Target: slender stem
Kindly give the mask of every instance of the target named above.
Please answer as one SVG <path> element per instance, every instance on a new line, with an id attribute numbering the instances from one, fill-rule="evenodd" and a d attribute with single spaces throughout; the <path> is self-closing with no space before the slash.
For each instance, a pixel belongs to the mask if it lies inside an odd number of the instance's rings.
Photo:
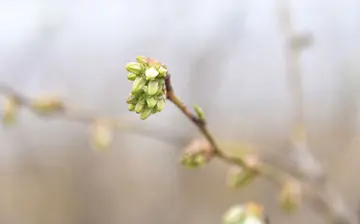
<path id="1" fill-rule="evenodd" d="M 333 208 L 326 197 L 322 193 L 318 191 L 306 182 L 302 181 L 301 179 L 297 178 L 285 171 L 277 169 L 272 166 L 267 164 L 263 164 L 260 166 L 249 166 L 246 161 L 242 158 L 234 158 L 223 153 L 218 146 L 215 140 L 208 129 L 205 121 L 201 120 L 185 106 L 185 105 L 175 94 L 171 82 L 170 74 L 165 80 L 167 95 L 167 99 L 174 103 L 192 122 L 200 131 L 209 142 L 212 146 L 213 150 L 213 155 L 223 160 L 227 163 L 240 166 L 245 169 L 249 170 L 250 172 L 254 172 L 264 175 L 262 176 L 273 182 L 280 185 L 287 181 L 291 179 L 297 181 L 306 191 L 317 203 L 325 208 L 332 215 L 336 214 L 336 209 Z M 345 216 L 340 218 L 345 223 L 354 224 L 352 217 Z"/>
<path id="2" fill-rule="evenodd" d="M 187 107 L 176 95 L 173 88 L 171 81 L 171 76 L 169 73 L 165 81 L 167 99 L 169 100 L 177 106 L 190 121 L 194 124 L 209 142 L 211 145 L 213 149 L 212 155 L 217 157 L 229 163 L 233 164 L 240 165 L 245 168 L 249 168 L 250 169 L 245 161 L 241 158 L 236 158 L 236 159 L 228 156 L 221 151 L 215 140 L 213 136 L 210 132 L 207 127 L 206 121 L 198 118 L 196 114 L 190 111 Z"/>

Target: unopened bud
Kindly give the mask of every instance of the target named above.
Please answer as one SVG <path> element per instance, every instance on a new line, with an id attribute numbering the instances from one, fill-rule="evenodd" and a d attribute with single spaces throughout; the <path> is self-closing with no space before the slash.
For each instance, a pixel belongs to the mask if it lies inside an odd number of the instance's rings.
<path id="1" fill-rule="evenodd" d="M 160 75 L 159 76 L 164 78 L 165 77 L 167 76 L 168 70 L 162 66 L 160 66 L 158 70 Z"/>
<path id="2" fill-rule="evenodd" d="M 244 205 L 235 205 L 231 207 L 225 212 L 225 213 L 223 217 L 223 224 L 239 224 L 243 222 L 246 217 Z"/>
<path id="3" fill-rule="evenodd" d="M 113 132 L 112 127 L 109 121 L 101 120 L 97 121 L 95 121 L 92 128 L 92 144 L 94 148 L 98 150 L 102 150 L 108 148 L 113 138 Z"/>
<path id="4" fill-rule="evenodd" d="M 139 75 L 143 72 L 143 68 L 140 63 L 135 62 L 131 62 L 126 65 L 126 70 L 131 73 L 133 73 L 137 75 Z"/>
<path id="5" fill-rule="evenodd" d="M 234 167 L 229 171 L 228 176 L 228 186 L 232 187 L 233 188 L 244 187 L 251 183 L 256 177 L 257 175 L 257 173 L 253 171 L 238 167 Z"/>
<path id="6" fill-rule="evenodd" d="M 131 95 L 127 98 L 126 102 L 129 104 L 133 104 L 137 102 L 138 100 L 138 98 L 132 95 Z"/>
<path id="7" fill-rule="evenodd" d="M 135 105 L 133 104 L 129 104 L 128 106 L 128 110 L 131 111 L 135 111 Z"/>
<path id="8" fill-rule="evenodd" d="M 194 109 L 196 113 L 198 118 L 201 120 L 205 120 L 205 115 L 203 111 L 199 106 L 195 105 L 194 104 Z"/>
<path id="9" fill-rule="evenodd" d="M 163 100 L 159 100 L 157 103 L 156 108 L 157 112 L 161 112 L 163 110 L 165 105 L 165 101 Z"/>
<path id="10" fill-rule="evenodd" d="M 135 93 L 142 89 L 145 85 L 146 84 L 146 80 L 145 79 L 141 77 L 137 77 L 133 83 L 132 93 Z"/>
<path id="11" fill-rule="evenodd" d="M 279 199 L 281 206 L 283 210 L 289 213 L 296 211 L 299 206 L 301 202 L 301 187 L 299 183 L 295 181 L 291 181 L 284 183 L 284 184 L 280 193 L 280 197 Z"/>
<path id="12" fill-rule="evenodd" d="M 16 120 L 16 117 L 18 108 L 18 104 L 15 98 L 13 97 L 7 97 L 5 98 L 4 113 L 2 119 L 3 124 L 8 126 L 14 124 Z"/>
<path id="13" fill-rule="evenodd" d="M 223 224 L 263 224 L 262 215 L 262 206 L 259 205 L 252 202 L 247 202 L 245 205 L 241 204 L 235 205 L 229 208 L 225 213 L 223 217 Z M 254 210 L 255 208 L 256 212 L 250 211 Z"/>
<path id="14" fill-rule="evenodd" d="M 151 96 L 156 94 L 159 88 L 159 84 L 158 81 L 150 81 L 148 85 L 147 94 Z"/>
<path id="15" fill-rule="evenodd" d="M 191 153 L 187 154 L 187 153 L 184 155 L 180 161 L 181 164 L 186 167 L 191 169 L 193 168 L 197 168 L 201 167 L 207 163 L 208 161 L 205 154 L 201 151 L 202 152 L 195 153 Z"/>
<path id="16" fill-rule="evenodd" d="M 157 102 L 157 100 L 153 97 L 148 97 L 146 101 L 149 108 L 154 108 L 156 106 Z"/>
<path id="17" fill-rule="evenodd" d="M 241 224 L 263 224 L 263 222 L 260 218 L 253 216 L 247 216 Z"/>
<path id="18" fill-rule="evenodd" d="M 144 108 L 144 104 L 140 101 L 135 105 L 135 111 L 136 113 L 140 113 L 143 109 Z"/>
<path id="19" fill-rule="evenodd" d="M 198 165 L 196 166 L 201 166 L 207 163 L 205 162 L 207 161 L 204 154 L 200 153 L 196 155 L 195 154 L 194 160 L 194 164 Z"/>
<path id="20" fill-rule="evenodd" d="M 137 75 L 133 73 L 129 73 L 127 78 L 129 79 L 127 80 L 134 81 L 136 79 Z"/>
<path id="21" fill-rule="evenodd" d="M 161 63 L 155 59 L 153 58 L 151 58 L 150 60 L 149 58 L 148 65 L 157 69 L 161 66 Z"/>
<path id="22" fill-rule="evenodd" d="M 158 89 L 158 90 L 155 95 L 158 96 L 162 96 L 163 95 L 163 86 L 161 87 L 160 85 Z"/>
<path id="23" fill-rule="evenodd" d="M 145 75 L 147 80 L 154 80 L 159 74 L 159 72 L 155 69 L 157 68 L 151 67 L 149 68 L 145 71 Z"/>
<path id="24" fill-rule="evenodd" d="M 143 64 L 147 64 L 149 60 L 149 58 L 145 56 L 138 56 L 136 59 L 137 62 Z"/>
<path id="25" fill-rule="evenodd" d="M 61 111 L 63 109 L 63 105 L 61 101 L 57 98 L 47 97 L 43 97 L 45 98 L 38 98 L 33 100 L 32 104 L 31 104 L 34 111 L 40 114 L 49 114 Z"/>
<path id="26" fill-rule="evenodd" d="M 147 107 L 141 112 L 140 117 L 143 121 L 144 120 L 148 118 L 152 113 L 152 109 Z"/>
<path id="27" fill-rule="evenodd" d="M 252 216 L 260 218 L 263 218 L 263 206 L 260 205 L 260 204 L 252 202 L 248 202 L 245 204 L 246 212 L 247 216 Z"/>

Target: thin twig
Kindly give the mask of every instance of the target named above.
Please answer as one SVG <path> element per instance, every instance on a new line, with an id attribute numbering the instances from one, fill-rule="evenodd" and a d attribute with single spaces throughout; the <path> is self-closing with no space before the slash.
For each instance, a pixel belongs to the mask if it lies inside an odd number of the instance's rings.
<path id="1" fill-rule="evenodd" d="M 307 181 L 309 186 L 314 189 L 317 194 L 314 200 L 314 204 L 318 206 L 322 206 L 326 211 L 331 222 L 335 223 L 342 222 L 340 223 L 356 224 L 358 221 L 356 216 L 352 214 L 349 209 L 345 204 L 341 196 L 329 184 L 327 180 L 327 176 L 321 164 L 316 159 L 307 145 L 307 140 L 304 132 L 300 134 L 304 136 L 295 136 L 295 139 L 292 139 L 293 147 L 293 153 L 295 153 L 297 169 Z M 285 38 L 286 43 L 285 50 L 285 60 L 288 79 L 288 85 L 294 104 L 294 120 L 295 128 L 301 128 L 305 122 L 304 113 L 304 109 L 303 88 L 301 72 L 301 64 L 300 59 L 302 50 L 310 44 L 311 40 L 311 36 L 303 36 L 295 33 L 290 8 L 290 2 L 286 0 L 278 0 L 279 14 L 279 20 L 282 32 Z"/>
<path id="2" fill-rule="evenodd" d="M 353 218 L 344 213 L 338 214 L 343 211 L 335 204 L 329 204 L 335 200 L 329 201 L 327 195 L 312 186 L 312 184 L 307 182 L 292 175 L 288 172 L 284 170 L 279 170 L 269 164 L 262 163 L 261 166 L 248 166 L 247 162 L 242 158 L 234 158 L 225 154 L 218 146 L 214 138 L 208 129 L 206 125 L 206 121 L 200 121 L 196 114 L 191 112 L 185 105 L 176 95 L 172 87 L 170 74 L 166 79 L 167 98 L 179 108 L 182 112 L 199 130 L 209 142 L 213 148 L 213 156 L 223 160 L 224 162 L 244 168 L 262 175 L 269 180 L 277 184 L 281 185 L 285 182 L 290 180 L 294 180 L 301 185 L 307 195 L 312 198 L 317 205 L 321 206 L 322 209 L 324 209 L 331 214 L 335 216 L 332 220 L 334 224 L 335 223 L 343 222 L 349 224 L 356 224 Z M 337 197 L 336 200 L 336 204 L 342 203 L 341 198 Z"/>
<path id="3" fill-rule="evenodd" d="M 171 76 L 169 73 L 165 80 L 166 91 L 167 99 L 169 100 L 177 106 L 199 130 L 209 142 L 213 148 L 213 155 L 216 156 L 221 159 L 232 164 L 235 164 L 240 165 L 245 168 L 248 168 L 246 162 L 241 158 L 235 159 L 226 155 L 221 151 L 214 138 L 209 131 L 206 124 L 206 121 L 198 118 L 195 114 L 190 111 L 185 105 L 176 95 L 173 88 L 171 81 Z"/>
<path id="4" fill-rule="evenodd" d="M 62 109 L 51 115 L 52 119 L 58 117 L 74 122 L 79 122 L 87 125 L 91 123 L 100 118 L 105 118 L 111 122 L 115 131 L 122 132 L 125 134 L 133 134 L 142 136 L 147 137 L 171 144 L 183 144 L 183 142 L 188 141 L 190 137 L 185 135 L 178 134 L 171 136 L 167 133 L 161 131 L 162 127 L 155 127 L 159 129 L 158 131 L 153 131 L 154 125 L 152 125 L 152 130 L 144 128 L 144 125 L 137 125 L 133 122 L 131 118 L 123 115 L 119 117 L 107 117 L 88 113 L 87 111 L 76 109 L 67 105 L 62 105 Z M 16 100 L 17 104 L 22 107 L 26 108 L 31 111 L 33 110 L 32 105 L 34 99 L 24 95 L 4 83 L 0 83 L 0 94 L 6 97 L 10 97 Z M 48 119 L 50 116 L 46 116 Z"/>

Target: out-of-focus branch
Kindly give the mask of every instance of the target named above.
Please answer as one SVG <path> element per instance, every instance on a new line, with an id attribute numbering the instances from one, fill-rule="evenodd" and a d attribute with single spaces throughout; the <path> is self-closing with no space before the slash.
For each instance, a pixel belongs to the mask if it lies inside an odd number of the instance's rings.
<path id="1" fill-rule="evenodd" d="M 301 63 L 300 61 L 301 53 L 305 48 L 309 46 L 312 40 L 311 36 L 308 34 L 303 34 L 299 35 L 295 33 L 289 6 L 289 1 L 283 0 L 278 0 L 279 4 L 279 17 L 280 29 L 282 32 L 285 39 L 285 60 L 286 72 L 288 80 L 288 87 L 293 104 L 293 109 L 292 111 L 294 116 L 291 137 L 292 148 L 294 148 L 291 153 L 292 153 L 295 161 L 299 169 L 299 174 L 308 179 L 319 182 L 324 181 L 325 175 L 321 165 L 316 160 L 312 154 L 308 146 L 305 125 L 304 110 L 303 89 L 301 71 Z"/>
<path id="2" fill-rule="evenodd" d="M 171 77 L 169 73 L 165 80 L 165 83 L 167 99 L 174 103 L 174 105 L 178 107 L 187 117 L 190 120 L 197 126 L 200 131 L 211 145 L 211 146 L 213 150 L 208 151 L 212 154 L 206 156 L 212 157 L 210 156 L 216 156 L 228 162 L 233 164 L 237 164 L 243 166 L 247 168 L 247 163 L 240 158 L 236 160 L 232 158 L 225 155 L 219 148 L 214 138 L 209 131 L 207 127 L 206 122 L 205 120 L 200 118 L 195 114 L 190 111 L 180 99 L 176 96 L 171 82 Z"/>
<path id="3" fill-rule="evenodd" d="M 6 113 L 14 113 L 10 116 L 16 116 L 16 114 L 20 108 L 26 108 L 33 112 L 39 116 L 49 118 L 49 117 L 56 118 L 61 118 L 69 121 L 78 122 L 88 125 L 101 123 L 100 121 L 108 125 L 99 130 L 104 134 L 109 136 L 105 138 L 112 136 L 111 131 L 123 132 L 126 134 L 133 134 L 147 137 L 171 144 L 183 144 L 184 141 L 188 141 L 189 136 L 170 135 L 161 131 L 161 127 L 156 127 L 160 130 L 153 132 L 154 126 L 150 129 L 148 129 L 142 125 L 137 125 L 130 116 L 108 117 L 96 115 L 87 111 L 82 110 L 71 107 L 62 102 L 59 97 L 44 96 L 33 98 L 26 96 L 13 88 L 3 83 L 0 83 L 0 95 L 4 96 L 7 102 L 1 115 L 3 120 L 6 119 Z M 110 139 L 108 139 L 106 145 L 110 144 Z M 6 111 L 9 110 L 15 109 L 15 111 Z M 7 105 L 13 108 L 5 107 Z"/>
<path id="4" fill-rule="evenodd" d="M 315 188 L 312 183 L 298 177 L 294 176 L 285 170 L 280 170 L 269 164 L 267 164 L 257 158 L 244 158 L 234 157 L 227 155 L 220 149 L 211 133 L 207 128 L 205 119 L 201 119 L 187 107 L 184 104 L 176 95 L 172 86 L 170 76 L 169 74 L 166 81 L 167 98 L 177 106 L 181 111 L 201 132 L 209 143 L 211 147 L 206 149 L 205 155 L 208 163 L 214 156 L 232 165 L 239 166 L 251 174 L 244 179 L 248 180 L 256 175 L 261 175 L 271 181 L 283 187 L 285 184 L 285 192 L 286 194 L 286 189 L 291 188 L 292 193 L 299 194 L 303 194 L 309 197 L 316 206 L 319 211 L 332 215 L 336 215 L 332 218 L 333 223 L 344 223 L 355 224 L 353 217 L 349 217 L 341 199 L 330 187 L 325 185 L 323 189 Z M 201 148 L 201 143 L 192 145 L 195 145 Z M 304 191 L 299 192 L 302 189 Z"/>
<path id="5" fill-rule="evenodd" d="M 333 187 L 328 184 L 326 175 L 321 164 L 315 158 L 309 148 L 307 142 L 304 124 L 304 106 L 300 59 L 302 50 L 310 45 L 312 40 L 310 35 L 297 35 L 294 30 L 291 17 L 290 2 L 286 0 L 278 0 L 279 6 L 279 20 L 282 32 L 285 38 L 285 44 L 286 70 L 288 77 L 288 85 L 294 105 L 293 109 L 294 113 L 294 129 L 292 135 L 292 152 L 297 168 L 297 173 L 307 180 L 310 187 L 314 188 L 319 193 L 313 199 L 313 204 L 318 207 L 322 207 L 324 212 L 327 212 L 328 216 L 333 223 L 343 223 L 354 224 L 358 223 L 357 217 L 355 213 L 351 212 L 351 208 L 347 207 L 341 196 L 338 193 Z"/>

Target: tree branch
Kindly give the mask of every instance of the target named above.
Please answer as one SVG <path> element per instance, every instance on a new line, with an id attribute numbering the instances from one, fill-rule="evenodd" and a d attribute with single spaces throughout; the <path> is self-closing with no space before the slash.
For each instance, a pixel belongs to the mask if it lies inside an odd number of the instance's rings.
<path id="1" fill-rule="evenodd" d="M 250 168 L 244 160 L 240 158 L 236 159 L 233 158 L 226 155 L 221 151 L 216 142 L 214 138 L 210 132 L 207 127 L 206 121 L 202 119 L 199 119 L 197 115 L 189 110 L 185 104 L 177 97 L 174 91 L 171 81 L 171 76 L 169 73 L 165 80 L 166 94 L 168 100 L 169 100 L 182 111 L 182 112 L 199 130 L 204 136 L 211 145 L 213 149 L 212 154 L 225 161 L 231 164 L 235 164 L 240 165 L 245 168 Z"/>
<path id="2" fill-rule="evenodd" d="M 166 85 L 166 91 L 167 99 L 173 103 L 199 130 L 211 145 L 213 149 L 211 155 L 220 159 L 227 163 L 237 166 L 239 166 L 251 172 L 263 175 L 267 179 L 280 185 L 281 186 L 288 181 L 291 180 L 301 185 L 307 196 L 313 199 L 313 202 L 322 209 L 334 216 L 329 218 L 335 223 L 357 224 L 355 220 L 344 211 L 342 210 L 343 208 L 338 205 L 343 205 L 340 197 L 334 198 L 335 192 L 333 192 L 331 188 L 321 189 L 314 188 L 311 182 L 297 178 L 285 170 L 279 170 L 269 164 L 262 163 L 255 166 L 250 165 L 244 158 L 235 158 L 227 155 L 220 149 L 211 133 L 208 129 L 205 120 L 200 120 L 195 113 L 192 113 L 182 101 L 175 94 L 171 81 L 171 77 L 169 74 L 165 81 Z M 330 198 L 327 197 L 328 192 L 329 194 L 334 197 Z"/>

